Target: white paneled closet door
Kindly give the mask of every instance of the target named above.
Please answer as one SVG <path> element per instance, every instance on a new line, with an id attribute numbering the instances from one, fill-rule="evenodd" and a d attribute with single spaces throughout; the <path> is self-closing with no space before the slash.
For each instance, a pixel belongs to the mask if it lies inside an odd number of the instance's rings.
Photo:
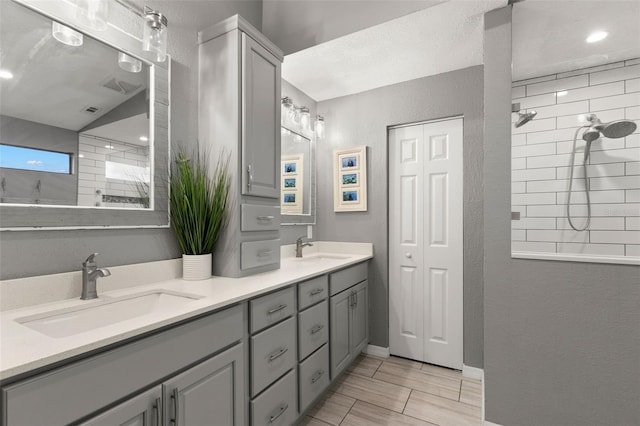
<path id="1" fill-rule="evenodd" d="M 463 119 L 458 118 L 390 129 L 389 134 L 389 269 L 390 273 L 389 322 L 390 353 L 397 355 L 461 370 L 463 361 Z"/>

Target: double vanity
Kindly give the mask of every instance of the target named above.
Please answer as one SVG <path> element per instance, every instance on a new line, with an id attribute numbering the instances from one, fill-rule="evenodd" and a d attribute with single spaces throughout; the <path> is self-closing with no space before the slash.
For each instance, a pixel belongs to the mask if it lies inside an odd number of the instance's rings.
<path id="1" fill-rule="evenodd" d="M 190 282 L 175 278 L 135 286 L 135 275 L 145 276 L 145 268 L 155 268 L 169 261 L 138 265 L 133 274 L 131 267 L 111 267 L 112 275 L 98 282 L 98 300 L 68 299 L 3 311 L 0 318 L 1 336 L 0 368 L 2 391 L 2 425 L 55 425 L 72 424 L 95 425 L 288 425 L 304 414 L 366 345 L 368 340 L 367 260 L 372 257 L 371 244 L 317 242 L 300 258 L 295 258 L 293 246 L 283 246 L 281 269 L 243 278 L 214 278 L 197 282 Z M 20 299 L 20 280 L 2 282 L 3 297 Z M 54 282 L 56 276 L 24 279 L 23 284 L 33 286 Z"/>

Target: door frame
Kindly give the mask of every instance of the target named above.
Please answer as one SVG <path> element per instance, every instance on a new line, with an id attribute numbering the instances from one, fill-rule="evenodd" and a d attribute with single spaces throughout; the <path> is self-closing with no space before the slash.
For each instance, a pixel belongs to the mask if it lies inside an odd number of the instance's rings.
<path id="1" fill-rule="evenodd" d="M 387 318 L 388 354 L 391 355 L 390 334 L 390 322 L 391 314 L 390 307 L 391 277 L 390 234 L 391 226 L 390 219 L 390 181 L 391 177 L 390 168 L 390 153 L 391 147 L 389 135 L 392 129 L 404 128 L 460 119 L 462 120 L 462 155 L 463 165 L 462 170 L 463 222 L 462 240 L 463 254 L 462 287 L 461 301 L 462 305 L 462 337 L 461 354 L 462 364 L 464 368 L 465 332 L 464 334 L 465 322 L 464 297 L 465 284 L 464 263 L 464 220 L 466 209 L 464 203 L 465 186 L 464 177 L 464 163 L 465 153 L 464 146 L 465 136 L 464 113 L 455 115 L 392 125 L 388 125 L 386 131 L 386 169 L 387 177 L 386 181 L 387 185 L 387 208 L 386 212 L 387 222 L 387 281 L 388 285 L 387 290 Z"/>

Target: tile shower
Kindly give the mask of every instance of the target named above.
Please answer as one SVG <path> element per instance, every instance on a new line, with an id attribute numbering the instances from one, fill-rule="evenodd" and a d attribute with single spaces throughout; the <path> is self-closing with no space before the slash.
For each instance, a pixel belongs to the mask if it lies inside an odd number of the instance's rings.
<path id="1" fill-rule="evenodd" d="M 626 119 L 640 123 L 640 58 L 601 66 L 513 82 L 512 89 L 512 103 L 520 103 L 521 112 L 534 110 L 538 113 L 534 120 L 519 128 L 512 128 L 512 211 L 521 218 L 512 220 L 512 251 L 514 256 L 535 257 L 532 252 L 572 259 L 605 257 L 614 262 L 626 263 L 640 260 L 640 128 L 625 138 L 614 139 L 602 138 L 593 142 L 588 167 L 591 189 L 592 217 L 590 229 L 580 232 L 572 230 L 567 219 L 566 209 L 570 161 L 574 134 L 577 128 L 585 124 L 585 114 L 594 113 L 604 122 Z M 578 136 L 571 211 L 579 224 L 584 223 L 587 210 L 581 164 L 585 142 Z M 517 115 L 513 114 L 511 119 L 515 122 Z"/>

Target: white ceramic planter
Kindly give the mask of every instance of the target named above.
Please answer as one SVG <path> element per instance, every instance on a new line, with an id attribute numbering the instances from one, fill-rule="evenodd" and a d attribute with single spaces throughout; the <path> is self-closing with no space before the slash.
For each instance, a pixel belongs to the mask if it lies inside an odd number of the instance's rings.
<path id="1" fill-rule="evenodd" d="M 192 281 L 197 280 L 202 280 L 210 278 L 212 274 L 212 253 L 201 255 L 190 255 L 184 254 L 182 255 L 183 263 L 183 279 Z"/>

